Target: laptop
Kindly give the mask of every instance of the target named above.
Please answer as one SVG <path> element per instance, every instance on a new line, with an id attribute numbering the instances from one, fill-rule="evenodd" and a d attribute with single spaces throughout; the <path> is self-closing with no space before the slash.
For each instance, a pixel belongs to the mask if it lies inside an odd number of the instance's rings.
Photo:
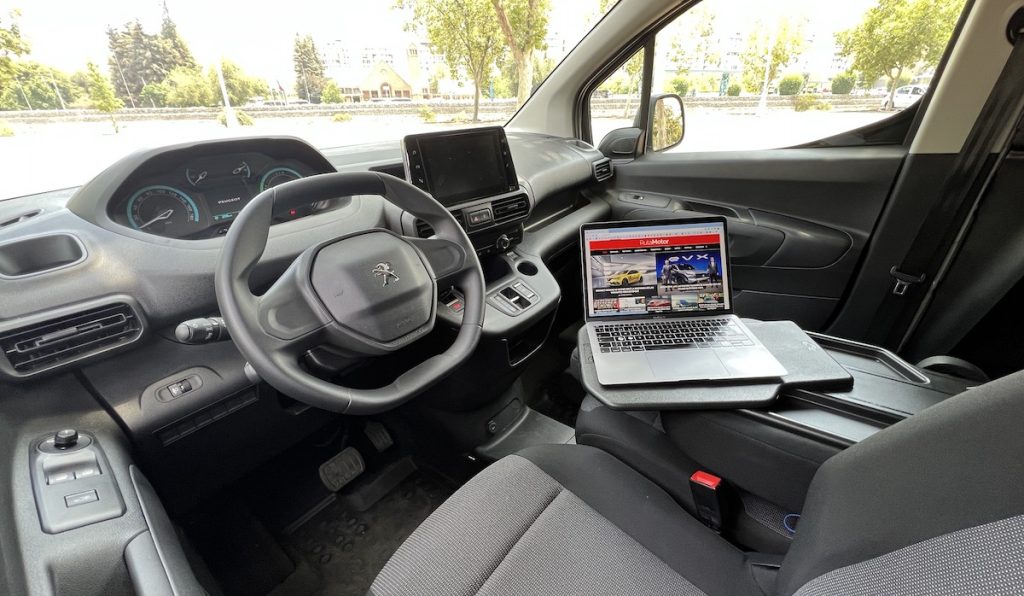
<path id="1" fill-rule="evenodd" d="M 581 227 L 586 324 L 599 381 L 605 385 L 779 378 L 787 371 L 734 314 L 725 217 L 704 217 L 691 219 L 587 224 Z"/>

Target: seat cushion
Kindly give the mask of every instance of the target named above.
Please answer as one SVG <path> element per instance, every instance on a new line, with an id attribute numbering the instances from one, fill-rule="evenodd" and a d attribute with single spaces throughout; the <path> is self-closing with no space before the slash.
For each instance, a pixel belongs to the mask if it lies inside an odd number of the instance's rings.
<path id="1" fill-rule="evenodd" d="M 743 554 L 688 515 L 661 489 L 607 453 L 586 446 L 560 445 L 533 448 L 503 459 L 484 470 L 449 499 L 408 538 L 380 573 L 369 592 L 376 596 L 406 594 L 451 596 L 477 594 L 638 594 L 760 594 Z"/>

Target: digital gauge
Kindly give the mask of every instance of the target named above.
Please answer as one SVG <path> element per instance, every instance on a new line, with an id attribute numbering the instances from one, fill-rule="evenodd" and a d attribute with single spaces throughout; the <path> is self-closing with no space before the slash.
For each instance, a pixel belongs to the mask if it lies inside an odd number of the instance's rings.
<path id="1" fill-rule="evenodd" d="M 261 192 L 287 182 L 297 180 L 303 177 L 299 172 L 291 168 L 278 166 L 271 169 L 264 173 L 260 180 L 259 189 Z"/>
<path id="2" fill-rule="evenodd" d="M 187 193 L 169 186 L 156 185 L 144 187 L 135 192 L 127 202 L 127 215 L 130 223 L 135 229 L 167 237 L 182 237 L 197 231 L 199 222 L 199 211 L 195 202 Z"/>

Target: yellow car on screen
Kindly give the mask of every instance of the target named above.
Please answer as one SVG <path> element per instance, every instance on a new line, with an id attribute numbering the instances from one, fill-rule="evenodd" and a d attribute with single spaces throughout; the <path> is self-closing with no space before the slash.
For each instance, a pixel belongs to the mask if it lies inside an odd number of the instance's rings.
<path id="1" fill-rule="evenodd" d="M 608 281 L 609 285 L 614 286 L 633 285 L 641 282 L 642 278 L 642 274 L 638 271 L 634 270 L 628 270 L 615 273 L 608 277 Z"/>

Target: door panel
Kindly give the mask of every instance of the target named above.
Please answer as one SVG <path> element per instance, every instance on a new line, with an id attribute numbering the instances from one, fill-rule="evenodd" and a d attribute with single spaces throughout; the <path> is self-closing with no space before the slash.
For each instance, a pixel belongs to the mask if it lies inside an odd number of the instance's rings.
<path id="1" fill-rule="evenodd" d="M 822 329 L 833 314 L 849 284 L 907 151 L 901 146 L 791 149 L 701 154 L 650 154 L 617 166 L 612 205 L 615 219 L 634 220 L 724 215 L 729 219 L 730 253 L 738 314 L 765 319 L 792 319 L 808 329 Z"/>

